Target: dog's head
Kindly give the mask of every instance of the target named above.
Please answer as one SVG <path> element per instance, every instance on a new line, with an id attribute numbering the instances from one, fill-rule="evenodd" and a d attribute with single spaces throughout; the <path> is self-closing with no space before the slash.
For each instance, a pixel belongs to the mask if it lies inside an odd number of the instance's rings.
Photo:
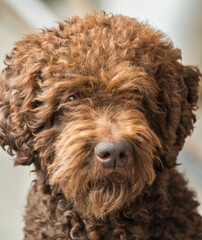
<path id="1" fill-rule="evenodd" d="M 181 57 L 179 49 L 174 49 L 171 42 L 166 39 L 163 34 L 130 18 L 99 13 L 92 15 L 87 15 L 83 20 L 77 17 L 60 24 L 58 29 L 45 30 L 39 33 L 26 36 L 22 41 L 17 42 L 11 53 L 6 59 L 7 67 L 1 72 L 0 91 L 0 144 L 11 154 L 15 154 L 15 164 L 27 165 L 34 163 L 37 169 L 46 172 L 51 185 L 57 184 L 62 190 L 66 197 L 83 210 L 84 209 L 98 217 L 127 205 L 139 195 L 145 187 L 152 184 L 158 171 L 175 166 L 176 158 L 184 143 L 186 136 L 190 135 L 196 118 L 193 112 L 197 107 L 199 79 L 200 73 L 196 67 L 184 66 L 179 61 Z"/>

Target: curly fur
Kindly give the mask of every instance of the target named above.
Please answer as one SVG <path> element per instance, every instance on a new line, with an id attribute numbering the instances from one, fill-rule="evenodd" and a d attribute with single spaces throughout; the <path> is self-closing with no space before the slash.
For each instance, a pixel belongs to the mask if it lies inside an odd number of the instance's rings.
<path id="1" fill-rule="evenodd" d="M 200 71 L 197 67 L 181 65 L 181 54 L 164 35 L 145 24 L 139 23 L 134 19 L 116 15 L 108 15 L 103 12 L 88 15 L 83 19 L 75 17 L 59 24 L 58 28 L 46 29 L 38 33 L 25 36 L 23 40 L 16 43 L 10 55 L 6 57 L 6 67 L 0 74 L 0 145 L 15 157 L 15 165 L 35 165 L 36 179 L 33 183 L 29 192 L 25 218 L 24 240 L 56 239 L 58 240 L 67 239 L 99 240 L 104 239 L 169 240 L 173 239 L 202 240 L 202 218 L 197 212 L 198 203 L 193 192 L 188 190 L 186 181 L 176 169 L 176 158 L 184 143 L 186 137 L 191 134 L 196 118 L 194 112 L 197 106 Z M 94 157 L 95 144 L 104 139 L 112 141 L 127 140 L 133 147 L 133 154 L 125 168 L 105 169 Z"/>

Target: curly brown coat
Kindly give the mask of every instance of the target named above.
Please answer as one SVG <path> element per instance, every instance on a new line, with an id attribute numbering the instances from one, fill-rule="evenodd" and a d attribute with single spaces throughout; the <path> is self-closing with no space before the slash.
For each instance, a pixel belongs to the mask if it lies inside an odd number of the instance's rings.
<path id="1" fill-rule="evenodd" d="M 135 19 L 116 15 L 109 15 L 103 12 L 87 15 L 83 19 L 76 17 L 59 24 L 58 28 L 46 29 L 38 33 L 25 36 L 23 40 L 16 43 L 10 55 L 6 57 L 6 67 L 0 75 L 0 145 L 15 157 L 15 165 L 35 165 L 36 179 L 33 183 L 29 192 L 25 218 L 24 240 L 40 240 L 44 239 L 55 240 L 69 239 L 98 240 L 110 239 L 131 240 L 202 240 L 202 218 L 197 212 L 198 203 L 193 192 L 187 189 L 187 184 L 182 175 L 176 169 L 176 158 L 184 143 L 186 137 L 191 134 L 196 117 L 193 112 L 197 107 L 199 79 L 200 73 L 197 67 L 181 65 L 181 51 L 173 48 L 173 44 L 160 32 L 153 29 L 146 24 L 138 23 Z M 106 168 L 94 157 L 94 148 L 102 139 L 116 142 L 124 140 L 130 143 L 133 148 L 133 153 L 125 167 Z"/>

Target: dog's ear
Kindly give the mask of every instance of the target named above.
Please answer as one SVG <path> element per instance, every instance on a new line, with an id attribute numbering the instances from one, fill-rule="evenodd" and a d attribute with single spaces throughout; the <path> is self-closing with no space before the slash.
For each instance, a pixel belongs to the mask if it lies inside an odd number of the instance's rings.
<path id="1" fill-rule="evenodd" d="M 161 129 L 159 135 L 161 135 L 162 140 L 164 147 L 165 153 L 164 157 L 166 166 L 172 166 L 175 164 L 176 158 L 179 152 L 182 148 L 186 137 L 192 133 L 193 127 L 196 120 L 196 116 L 194 112 L 197 108 L 199 93 L 200 72 L 198 68 L 193 66 L 185 66 L 177 60 L 181 58 L 180 50 L 179 52 L 177 49 L 172 49 L 170 58 L 166 62 L 165 60 L 166 64 L 159 64 L 159 68 L 156 77 L 159 87 L 159 94 L 158 98 L 160 113 L 158 119 L 158 125 L 155 129 Z M 170 159 L 166 158 L 170 157 Z"/>
<path id="2" fill-rule="evenodd" d="M 187 93 L 186 97 L 187 101 L 191 106 L 192 110 L 196 110 L 198 106 L 197 106 L 199 95 L 199 87 L 200 77 L 202 76 L 198 67 L 194 66 L 185 66 L 181 65 L 181 69 L 180 74 L 182 75 L 184 82 L 184 83 L 187 88 Z M 194 121 L 195 121 L 195 117 L 193 116 L 194 117 Z"/>
<path id="3" fill-rule="evenodd" d="M 177 148 L 181 149 L 184 143 L 186 137 L 192 133 L 193 128 L 196 121 L 196 117 L 195 112 L 196 111 L 198 107 L 199 91 L 199 85 L 201 74 L 198 67 L 194 66 L 185 66 L 181 64 L 178 63 L 179 66 L 177 72 L 179 77 L 178 82 L 179 89 L 178 93 L 181 97 L 181 108 L 180 121 L 176 131 L 176 139 L 175 144 Z"/>
<path id="4" fill-rule="evenodd" d="M 35 155 L 32 147 L 33 135 L 30 130 L 29 121 L 32 117 L 32 112 L 30 111 L 34 104 L 33 100 L 36 94 L 37 89 L 36 76 L 40 69 L 40 61 L 37 60 L 37 54 L 40 50 L 38 46 L 40 42 L 37 42 L 37 34 L 33 35 L 28 35 L 24 40 L 17 42 L 10 55 L 6 57 L 6 68 L 0 73 L 0 145 L 11 155 L 15 155 L 15 165 L 28 165 L 32 163 Z"/>

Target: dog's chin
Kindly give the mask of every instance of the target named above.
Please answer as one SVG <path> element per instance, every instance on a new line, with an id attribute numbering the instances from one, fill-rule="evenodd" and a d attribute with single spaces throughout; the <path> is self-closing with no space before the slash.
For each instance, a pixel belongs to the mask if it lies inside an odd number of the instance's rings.
<path id="1" fill-rule="evenodd" d="M 80 214 L 85 215 L 85 217 L 94 217 L 97 219 L 104 219 L 108 215 L 124 208 L 130 205 L 131 201 L 134 201 L 135 197 L 140 194 L 143 187 L 139 184 L 136 184 L 136 188 L 127 177 L 116 172 L 109 173 L 105 178 L 98 179 L 96 183 L 92 184 L 92 182 L 88 192 L 86 192 L 75 197 L 73 203 L 74 203 L 74 207 L 78 210 Z"/>
<path id="2" fill-rule="evenodd" d="M 135 202 L 137 198 L 141 193 L 146 185 L 151 185 L 153 181 L 155 176 L 153 167 L 151 166 L 147 168 L 141 168 L 137 165 L 136 167 L 130 166 L 123 168 L 112 169 L 96 168 L 87 169 L 83 168 L 83 171 L 80 171 L 76 168 L 72 170 L 71 175 L 69 171 L 69 176 L 65 177 L 60 177 L 58 182 L 56 182 L 56 176 L 53 182 L 57 183 L 62 190 L 67 200 L 73 204 L 73 208 L 81 215 L 87 217 L 94 217 L 98 219 L 102 218 L 102 219 L 112 213 L 115 213 L 131 205 L 131 203 Z"/>

